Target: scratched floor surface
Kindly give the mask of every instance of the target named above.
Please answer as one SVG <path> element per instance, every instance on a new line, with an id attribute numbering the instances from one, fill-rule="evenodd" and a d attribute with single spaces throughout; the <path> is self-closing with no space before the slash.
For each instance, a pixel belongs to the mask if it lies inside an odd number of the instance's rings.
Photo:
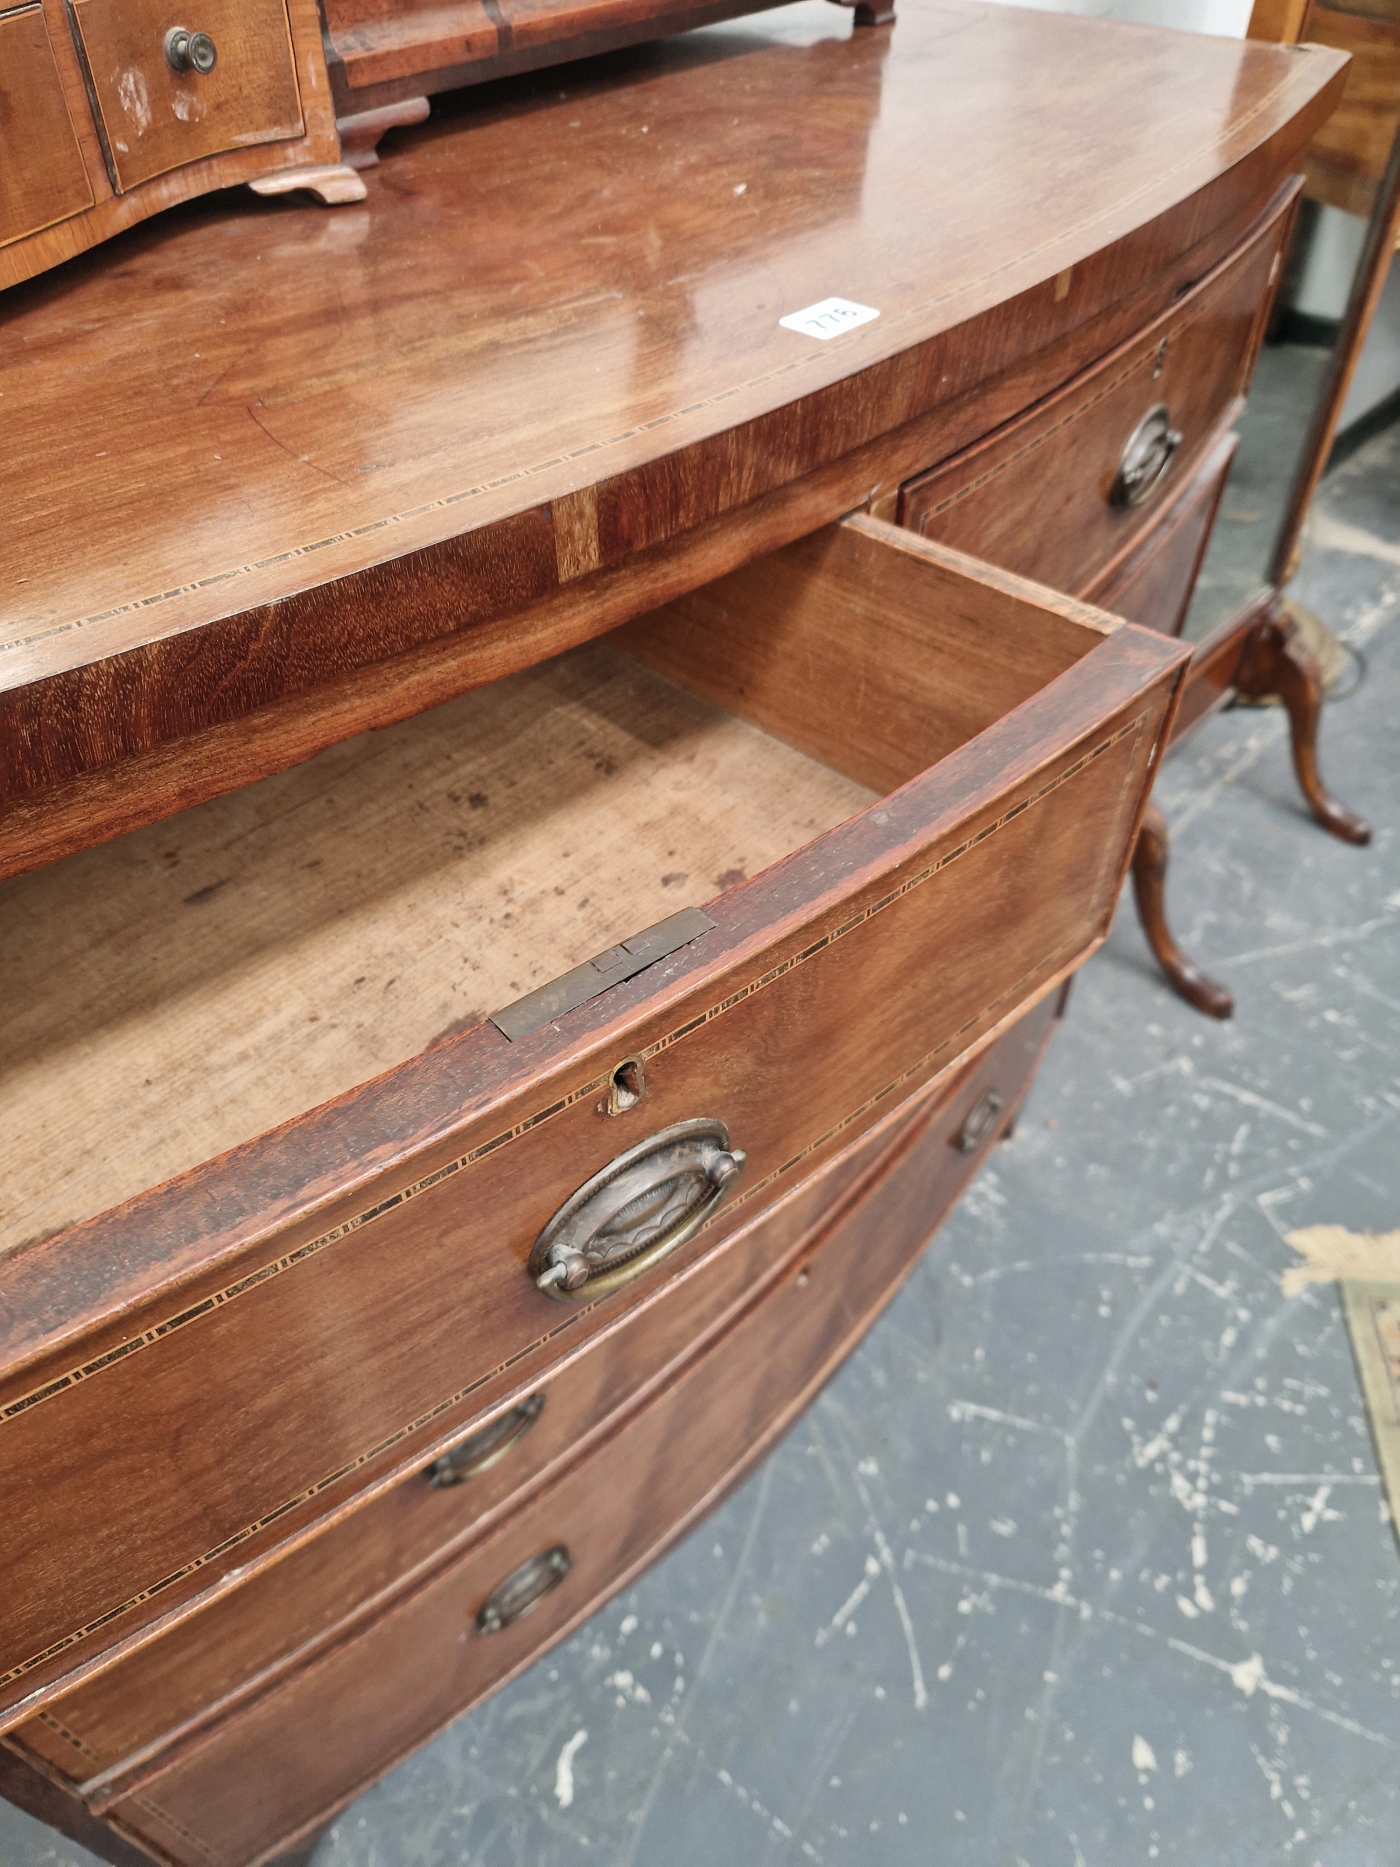
<path id="1" fill-rule="evenodd" d="M 1130 911 L 1078 983 L 1072 1011 L 1021 1121 L 867 1342 L 761 1471 L 671 1557 L 552 1656 L 357 1802 L 322 1840 L 316 1867 L 556 1867 L 583 1861 L 647 1866 L 1129 1867 L 1395 1867 L 1400 1768 L 1400 1567 L 1333 1286 L 1280 1295 L 1289 1228 L 1325 1221 L 1384 1231 L 1400 1219 L 1400 429 L 1378 437 L 1327 481 L 1299 594 L 1364 651 L 1368 679 L 1325 717 L 1325 765 L 1338 793 L 1376 823 L 1375 844 L 1360 852 L 1326 838 L 1300 812 L 1278 710 L 1239 711 L 1214 721 L 1166 769 L 1157 792 L 1176 831 L 1171 892 L 1180 937 L 1239 997 L 1237 1020 L 1216 1026 L 1171 998 L 1155 976 Z M 0 1817 L 4 1867 L 89 1859 L 8 1809 Z"/>

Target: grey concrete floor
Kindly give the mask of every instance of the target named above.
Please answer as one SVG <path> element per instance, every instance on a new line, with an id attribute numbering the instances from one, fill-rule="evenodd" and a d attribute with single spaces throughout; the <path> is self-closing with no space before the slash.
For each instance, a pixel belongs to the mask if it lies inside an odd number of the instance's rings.
<path id="1" fill-rule="evenodd" d="M 1393 1867 L 1400 1858 L 1400 1568 L 1334 1287 L 1281 1296 L 1289 1228 L 1324 1221 L 1380 1230 L 1400 1225 L 1400 495 L 1400 429 L 1379 436 L 1326 481 L 1298 594 L 1366 652 L 1369 678 L 1324 717 L 1324 766 L 1337 792 L 1377 826 L 1368 851 L 1331 841 L 1302 814 L 1279 710 L 1240 710 L 1211 721 L 1165 769 L 1157 792 L 1175 831 L 1170 895 L 1180 937 L 1239 997 L 1234 1023 L 1214 1025 L 1173 998 L 1156 975 L 1130 906 L 1078 982 L 1070 1013 L 1011 1143 L 1001 1147 L 867 1341 L 760 1471 L 670 1557 L 516 1684 L 455 1725 L 341 1816 L 317 1850 L 316 1867 L 547 1867 L 589 1860 L 621 1867 L 801 1867 L 1117 1867 L 1160 1860 L 1164 1867 Z M 9 1810 L 0 1819 L 4 1867 L 86 1863 L 87 1856 Z"/>
<path id="2" fill-rule="evenodd" d="M 1198 640 L 1251 596 L 1267 579 L 1273 543 L 1281 523 L 1305 437 L 1305 418 L 1321 389 L 1330 360 L 1330 351 L 1318 347 L 1284 345 L 1264 347 L 1259 357 L 1237 453 L 1183 634 Z"/>

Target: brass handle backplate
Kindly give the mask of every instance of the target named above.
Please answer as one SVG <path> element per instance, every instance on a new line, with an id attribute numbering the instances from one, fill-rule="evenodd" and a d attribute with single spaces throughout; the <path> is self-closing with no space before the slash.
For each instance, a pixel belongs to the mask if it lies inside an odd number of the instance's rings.
<path id="1" fill-rule="evenodd" d="M 177 26 L 170 29 L 165 35 L 163 47 L 166 60 L 173 70 L 180 72 L 192 71 L 204 76 L 213 70 L 217 61 L 217 49 L 211 37 L 206 33 Z"/>
<path id="2" fill-rule="evenodd" d="M 434 1488 L 443 1488 L 467 1481 L 483 1473 L 501 1460 L 535 1424 L 545 1406 L 545 1394 L 537 1393 L 526 1398 L 440 1456 L 427 1469 L 425 1475 Z"/>
<path id="3" fill-rule="evenodd" d="M 745 1153 L 731 1147 L 727 1126 L 715 1119 L 695 1119 L 670 1126 L 621 1154 L 583 1184 L 543 1227 L 528 1259 L 528 1271 L 540 1289 L 560 1300 L 604 1295 L 644 1273 L 695 1234 L 745 1167 Z"/>
<path id="4" fill-rule="evenodd" d="M 1147 411 L 1135 427 L 1124 446 L 1110 493 L 1110 502 L 1118 507 L 1133 508 L 1143 505 L 1156 491 L 1167 474 L 1172 458 L 1184 437 L 1171 426 L 1169 411 L 1165 403 L 1159 403 Z"/>
<path id="5" fill-rule="evenodd" d="M 988 1090 L 974 1106 L 965 1119 L 956 1141 L 957 1151 L 966 1154 L 974 1153 L 993 1130 L 1004 1106 L 1004 1098 L 995 1090 Z"/>
<path id="6" fill-rule="evenodd" d="M 556 1545 L 529 1559 L 499 1583 L 479 1609 L 476 1618 L 477 1629 L 484 1634 L 500 1632 L 524 1617 L 562 1581 L 572 1565 L 572 1559 L 564 1545 Z"/>

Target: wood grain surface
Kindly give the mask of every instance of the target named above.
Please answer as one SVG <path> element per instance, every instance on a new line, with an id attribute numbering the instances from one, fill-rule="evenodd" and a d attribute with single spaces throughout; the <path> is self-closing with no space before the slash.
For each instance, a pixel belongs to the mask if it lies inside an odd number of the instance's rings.
<path id="1" fill-rule="evenodd" d="M 878 519 L 857 515 L 739 570 L 614 634 L 625 651 L 853 779 L 883 791 L 895 788 L 964 744 L 1064 673 L 1117 627 L 1114 617 L 1067 601 L 1044 605 L 1036 627 L 1025 627 L 1024 585 Z"/>
<path id="2" fill-rule="evenodd" d="M 7 243 L 72 215 L 92 203 L 93 194 L 41 9 L 37 3 L 0 16 L 0 244 Z"/>
<path id="3" fill-rule="evenodd" d="M 10 1513 L 6 1549 L 16 1608 L 4 1625 L 5 1700 L 17 1716 L 41 1694 L 252 1564 L 379 1478 L 414 1464 L 437 1425 L 511 1364 L 531 1380 L 570 1342 L 581 1342 L 637 1297 L 636 1287 L 577 1309 L 542 1298 L 522 1269 L 538 1227 L 584 1178 L 645 1133 L 700 1113 L 721 1117 L 750 1156 L 744 1180 L 700 1237 L 666 1262 L 668 1276 L 963 1055 L 976 1050 L 1079 963 L 1104 935 L 1186 652 L 1140 629 L 1112 626 L 1069 669 L 906 785 L 709 905 L 717 926 L 687 948 L 515 1044 L 480 1025 L 315 1112 L 112 1212 L 0 1259 L 5 1371 L 0 1449 Z M 60 1535 L 64 1501 L 43 1478 L 73 1442 L 87 1447 L 86 1506 L 113 1527 L 100 1547 Z M 1019 586 L 1024 633 L 1083 610 L 1006 575 L 972 568 L 965 602 L 983 576 L 996 614 Z M 611 1070 L 626 1056 L 644 1059 L 648 1098 L 615 1124 L 606 1115 Z M 941 548 L 908 539 L 924 559 Z"/>
<path id="4" fill-rule="evenodd" d="M 326 45 L 328 69 L 340 112 L 358 111 L 424 92 L 436 93 L 566 61 L 573 61 L 768 8 L 773 0 L 490 0 L 456 0 L 455 4 L 406 9 L 381 0 L 328 0 Z"/>
<path id="5" fill-rule="evenodd" d="M 873 793 L 599 645 L 508 679 L 392 729 L 332 748 L 311 764 L 0 886 L 0 955 L 11 1011 L 0 1029 L 0 1119 L 10 1136 L 0 1198 L 0 1253 L 116 1205 L 385 1071 L 681 907 L 709 899 L 867 805 Z"/>
<path id="6" fill-rule="evenodd" d="M 1197 576 L 1238 444 L 1238 435 L 1228 430 L 1209 447 L 1190 479 L 1180 486 L 1173 501 L 1158 514 L 1150 533 L 1131 551 L 1108 567 L 1085 594 L 1090 599 L 1124 618 L 1168 635 L 1179 635 L 1186 620 Z"/>
<path id="7" fill-rule="evenodd" d="M 1301 183 L 1295 177 L 1281 189 L 1247 242 L 1160 318 L 1084 374 L 981 444 L 901 489 L 898 521 L 922 533 L 1062 589 L 1080 593 L 1096 584 L 1111 562 L 1130 551 L 1161 508 L 1192 473 L 1249 385 Z M 1154 493 L 1138 507 L 1118 503 L 1113 492 L 1125 446 L 1140 420 L 1160 405 L 1180 440 Z"/>
<path id="8" fill-rule="evenodd" d="M 1305 168 L 1309 196 L 1367 219 L 1372 214 L 1400 116 L 1400 4 L 1395 0 L 1377 0 L 1366 6 L 1313 5 L 1306 28 L 1309 39 L 1347 53 L 1352 60 L 1339 106 L 1315 134 L 1307 153 Z"/>
<path id="9" fill-rule="evenodd" d="M 0 1740 L 0 1796 L 60 1833 L 86 1847 L 94 1857 L 115 1867 L 150 1867 L 151 1850 L 118 1833 L 109 1824 L 92 1815 L 83 1801 L 64 1783 L 59 1773 L 29 1752 L 22 1752 L 7 1740 Z"/>
<path id="10" fill-rule="evenodd" d="M 367 203 L 337 211 L 235 198 L 198 204 L 3 300 L 5 422 L 15 439 L 1 480 L 15 540 L 0 619 L 0 796 L 13 806 L 282 705 L 276 731 L 204 763 L 224 789 L 413 708 L 411 696 L 377 691 L 358 718 L 320 707 L 322 691 L 505 623 L 518 657 L 539 658 L 525 616 L 554 602 L 552 650 L 655 605 L 655 565 L 713 524 L 723 529 L 684 589 L 815 527 L 984 433 L 1126 337 L 1229 251 L 1332 103 L 1343 62 L 1336 56 L 949 2 L 914 10 L 895 34 L 851 31 L 837 11 L 815 0 L 751 23 L 706 31 L 590 66 L 571 87 L 520 79 L 399 137 L 393 159 L 370 172 Z M 880 317 L 827 344 L 780 327 L 778 319 L 834 292 L 874 306 Z M 190 801 L 199 781 L 187 766 L 142 777 L 122 827 Z M 0 817 L 0 857 L 13 867 L 32 825 Z M 981 86 L 996 69 L 1016 106 L 986 111 Z M 88 801 L 87 840 L 110 833 L 113 805 Z M 449 693 L 491 676 L 457 662 Z M 718 149 L 705 126 L 729 121 Z"/>
<path id="11" fill-rule="evenodd" d="M 944 1123 L 931 1122 L 908 1135 L 876 1183 L 785 1264 L 782 1278 L 762 1292 L 715 1347 L 688 1366 L 649 1407 L 459 1559 L 397 1598 L 378 1621 L 317 1657 L 280 1687 L 234 1713 L 113 1810 L 123 1823 L 192 1867 L 211 1860 L 229 1867 L 257 1858 L 317 1823 L 444 1722 L 539 1656 L 692 1525 L 770 1447 L 891 1298 L 968 1175 L 970 1159 L 954 1150 Z M 566 1545 L 574 1565 L 566 1578 L 527 1618 L 489 1638 L 476 1633 L 473 1619 L 487 1593 L 517 1565 L 556 1543 Z M 1008 1116 L 1029 1076 L 1028 1058 L 1008 1084 Z"/>
<path id="12" fill-rule="evenodd" d="M 889 1113 L 867 1134 L 605 1330 L 585 1352 L 568 1355 L 539 1388 L 547 1403 L 536 1425 L 502 1462 L 468 1484 L 433 1490 L 420 1472 L 356 1501 L 357 1505 L 275 1563 L 21 1727 L 14 1740 L 84 1785 L 85 1795 L 103 1807 L 140 1785 L 240 1702 L 259 1694 L 292 1665 L 382 1607 L 391 1594 L 482 1537 L 592 1443 L 619 1411 L 632 1407 L 715 1339 L 851 1201 L 867 1191 L 912 1126 L 934 1117 L 944 1143 L 955 1140 L 971 1110 L 993 1089 L 1009 1114 L 1046 1041 L 1058 1012 L 1059 994 L 1051 993 L 978 1057 Z M 981 1163 L 983 1150 L 965 1155 L 950 1148 L 943 1177 L 949 1190 Z M 472 1423 L 501 1410 L 500 1395 Z"/>
<path id="13" fill-rule="evenodd" d="M 215 41 L 217 60 L 211 72 L 175 71 L 165 55 L 164 41 L 170 15 L 168 0 L 72 0 L 72 12 L 115 181 L 123 191 L 200 158 L 261 143 L 299 139 L 304 129 L 285 0 L 198 0 L 199 28 Z"/>
<path id="14" fill-rule="evenodd" d="M 1249 39 L 1293 44 L 1308 37 L 1308 24 L 1314 0 L 1254 0 L 1247 31 Z"/>
<path id="15" fill-rule="evenodd" d="M 280 0 L 271 19 L 280 34 L 290 25 L 295 69 L 290 98 L 303 127 L 273 142 L 243 142 L 235 131 L 216 155 L 202 152 L 221 145 L 203 140 L 197 123 L 189 145 L 191 159 L 182 159 L 169 122 L 162 124 L 159 141 L 177 165 L 121 194 L 114 190 L 66 0 L 41 0 L 51 43 L 94 204 L 22 240 L 0 246 L 0 292 L 75 257 L 166 208 L 212 190 L 228 188 L 275 169 L 339 162 L 334 111 L 321 45 L 317 0 Z M 95 52 L 100 57 L 120 48 L 122 28 L 115 0 L 99 0 Z M 19 384 L 14 372 L 23 353 L 0 338 L 0 391 L 13 406 Z M 63 300 L 75 280 L 62 273 L 33 289 Z M 0 298 L 0 329 L 26 300 L 7 294 Z M 120 272 L 125 257 L 119 249 L 93 263 Z M 163 30 L 178 19 L 162 13 L 154 53 L 162 60 Z M 120 78 L 102 64 L 108 98 Z M 27 118 L 32 92 L 26 91 L 21 134 L 32 135 Z M 232 46 L 240 40 L 241 9 L 234 9 Z M 243 127 L 266 130 L 271 119 L 263 117 Z M 231 91 L 250 101 L 236 77 Z M 223 95 L 231 89 L 222 78 L 215 87 Z M 142 61 L 149 58 L 149 42 L 138 51 Z M 157 95 L 167 81 L 156 71 Z M 262 36 L 268 36 L 265 0 Z M 149 391 L 162 403 L 158 384 Z M 139 10 L 149 19 L 149 0 Z M 174 119 L 175 131 L 190 127 Z"/>
<path id="16" fill-rule="evenodd" d="M 36 1770 L 85 1781 L 92 1804 L 167 1860 L 240 1863 L 305 1843 L 346 1797 L 621 1587 L 762 1452 L 883 1304 L 976 1161 L 949 1145 L 972 1100 L 1006 1063 L 1016 1101 L 1057 986 L 1104 936 L 1179 692 L 1185 649 L 867 517 L 803 537 L 1005 425 L 1168 311 L 1248 237 L 1339 87 L 1339 59 L 948 2 L 874 35 L 810 6 L 595 64 L 572 81 L 506 82 L 400 138 L 363 207 L 310 222 L 289 202 L 205 201 L 0 302 L 0 412 L 30 453 L 7 487 L 21 538 L 0 631 L 0 875 L 141 824 L 351 740 L 304 770 L 173 824 L 7 889 L 25 903 L 15 1081 L 51 1185 L 23 1189 L 37 1236 L 0 1256 L 0 1483 L 7 1501 L 0 1718 Z M 658 1127 L 700 1113 L 723 1117 L 750 1161 L 716 1218 L 654 1277 L 603 1301 L 552 1304 L 522 1270 L 538 1226 L 587 1175 Z M 516 986 L 616 934 L 703 872 L 715 925 L 690 947 L 515 1044 L 478 1021 L 496 974 Z M 422 1465 L 526 1393 L 550 1389 L 541 1424 L 473 1500 L 425 1488 Z M 500 1640 L 459 1639 L 489 1587 L 526 1555 L 563 1538 L 575 1556 L 569 1582 Z M 781 328 L 777 318 L 835 292 L 879 314 L 829 345 Z M 625 631 L 627 649 L 703 696 L 697 700 L 600 647 L 541 663 L 666 601 L 669 613 Z M 607 1093 L 620 1058 L 644 1066 L 646 1097 L 620 1116 Z M 353 738 L 474 687 L 484 690 L 399 732 Z M 62 1485 L 81 1446 L 81 1520 Z M 519 20 L 546 44 L 555 8 Z"/>

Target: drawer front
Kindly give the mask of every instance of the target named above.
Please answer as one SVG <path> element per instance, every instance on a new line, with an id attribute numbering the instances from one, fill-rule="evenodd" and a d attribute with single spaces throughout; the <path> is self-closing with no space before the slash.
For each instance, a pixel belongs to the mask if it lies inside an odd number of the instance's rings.
<path id="1" fill-rule="evenodd" d="M 173 0 L 73 0 L 72 11 L 100 120 L 114 188 L 121 192 L 184 164 L 219 153 L 301 136 L 303 123 L 285 0 L 195 0 L 188 7 Z"/>
<path id="2" fill-rule="evenodd" d="M 1197 470 L 1169 507 L 1160 513 L 1150 532 L 1126 557 L 1109 566 L 1089 593 L 1089 599 L 1137 624 L 1172 637 L 1181 634 L 1197 577 L 1237 447 L 1238 435 L 1227 432 L 1208 451 Z"/>
<path id="3" fill-rule="evenodd" d="M 381 1493 L 284 1558 L 21 1727 L 14 1738 L 76 1782 L 86 1782 L 96 1807 L 106 1808 L 149 1768 L 144 1754 L 169 1734 L 223 1709 L 249 1685 L 261 1690 L 272 1670 L 420 1571 L 493 1529 L 502 1515 L 586 1449 L 611 1417 L 633 1405 L 645 1387 L 684 1359 L 736 1308 L 865 1192 L 915 1126 L 926 1125 L 938 1169 L 925 1219 L 930 1230 L 958 1197 L 1028 1085 L 1054 1024 L 1060 995 L 1052 993 L 972 1062 L 941 1086 L 901 1107 L 768 1212 L 739 1229 L 723 1246 L 543 1384 L 544 1410 L 495 1465 L 466 1481 L 438 1489 L 424 1471 Z M 983 1128 L 994 1095 L 997 1121 Z"/>
<path id="4" fill-rule="evenodd" d="M 948 1203 L 949 1135 L 937 1125 L 917 1130 L 866 1197 L 810 1248 L 789 1261 L 784 1277 L 718 1343 L 600 1449 L 469 1552 L 361 1633 L 232 1718 L 141 1791 L 112 1808 L 113 1816 L 181 1862 L 238 1864 L 257 1858 L 300 1829 L 321 1820 L 376 1775 L 567 1632 L 708 1508 L 785 1426 L 868 1326 L 928 1241 L 932 1215 Z M 573 1566 L 527 1617 L 489 1636 L 478 1632 L 478 1616 L 502 1580 L 539 1555 L 563 1547 Z"/>
<path id="5" fill-rule="evenodd" d="M 984 442 L 903 486 L 897 518 L 913 530 L 1063 590 L 1081 591 L 1134 542 L 1194 469 L 1249 382 L 1296 197 L 1291 193 L 1241 248 L 1137 337 Z M 1131 484 L 1123 475 L 1131 452 Z"/>
<path id="6" fill-rule="evenodd" d="M 0 15 L 0 246 L 70 217 L 93 204 L 93 198 L 40 5 L 36 4 Z"/>
<path id="7" fill-rule="evenodd" d="M 849 737 L 852 758 L 899 786 L 885 799 L 709 905 L 715 926 L 680 952 L 512 1044 L 486 1025 L 215 1164 L 65 1236 L 64 1264 L 246 1224 L 251 1242 L 186 1283 L 29 1372 L 0 1397 L 0 1482 L 10 1504 L 4 1549 L 11 1595 L 0 1676 L 11 1710 L 257 1561 L 375 1484 L 421 1463 L 445 1430 L 529 1387 L 628 1308 L 995 1033 L 1103 939 L 1186 653 L 870 520 L 807 539 L 755 577 L 768 616 L 778 571 L 817 618 L 801 636 L 809 686 L 773 680 L 744 660 L 743 590 L 728 580 L 727 617 L 702 617 L 688 643 L 705 667 L 730 667 L 759 725 L 784 706 Z M 568 1303 L 542 1294 L 525 1266 L 542 1226 L 590 1176 L 655 1132 L 697 1117 L 723 1122 L 748 1166 L 716 1216 L 641 1284 Z M 611 1074 L 628 1057 L 643 1062 L 647 1096 L 619 1118 L 608 1115 Z M 964 688 L 966 742 L 945 752 L 948 710 Z M 82 1493 L 49 1482 L 82 1447 Z M 869 633 L 861 602 L 900 620 Z M 901 785 L 897 752 L 923 770 Z M 303 1195 L 280 1190 L 312 1165 Z M 888 734 L 902 713 L 909 727 L 897 749 Z M 67 1300 L 62 1278 L 44 1302 Z"/>

